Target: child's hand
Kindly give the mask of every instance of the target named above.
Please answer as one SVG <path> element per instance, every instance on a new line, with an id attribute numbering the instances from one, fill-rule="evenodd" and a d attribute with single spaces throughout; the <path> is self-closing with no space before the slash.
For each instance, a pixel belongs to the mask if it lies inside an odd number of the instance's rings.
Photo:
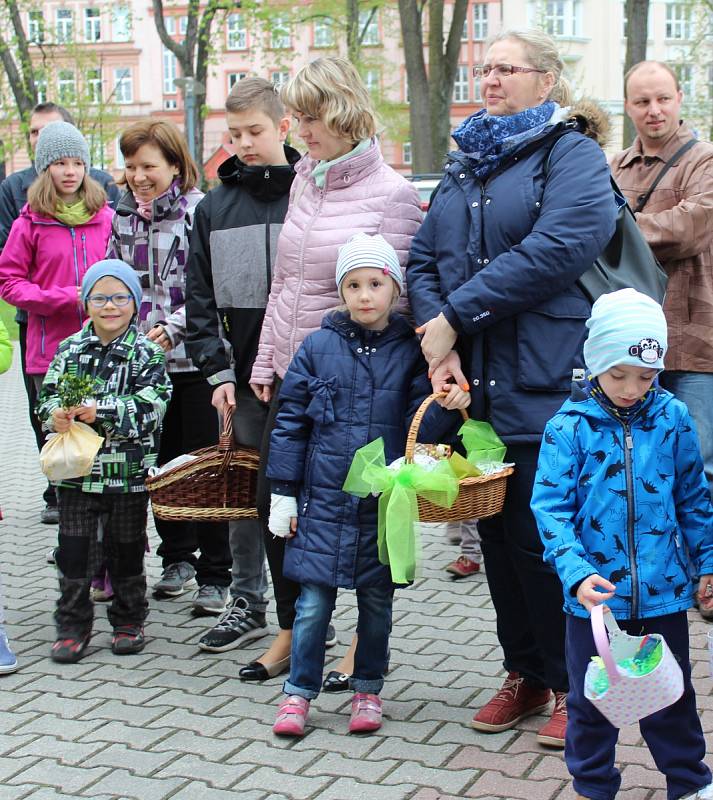
<path id="1" fill-rule="evenodd" d="M 273 535 L 288 539 L 295 537 L 297 526 L 297 502 L 295 497 L 281 495 L 272 493 L 271 500 L 270 513 L 268 523 L 268 528 Z"/>
<path id="2" fill-rule="evenodd" d="M 698 595 L 699 605 L 701 609 L 707 610 L 713 608 L 713 575 L 709 574 L 701 575 L 699 580 Z"/>
<path id="3" fill-rule="evenodd" d="M 87 424 L 93 424 L 96 420 L 97 412 L 96 401 L 92 400 L 86 405 L 79 406 L 72 410 L 74 418 L 79 420 Z"/>
<path id="4" fill-rule="evenodd" d="M 577 591 L 577 600 L 583 605 L 586 610 L 590 612 L 593 607 L 611 598 L 615 594 L 616 586 L 598 574 L 592 574 L 582 581 Z M 605 592 L 597 591 L 595 587 L 600 587 L 606 590 Z"/>
<path id="5" fill-rule="evenodd" d="M 471 397 L 469 391 L 454 383 L 444 385 L 444 391 L 447 391 L 447 396 L 438 400 L 439 404 L 445 409 L 450 410 L 465 409 L 471 404 Z"/>
<path id="6" fill-rule="evenodd" d="M 63 433 L 69 430 L 71 424 L 73 419 L 73 414 L 72 412 L 62 408 L 58 408 L 52 411 L 52 426 L 55 432 L 59 433 Z"/>
<path id="7" fill-rule="evenodd" d="M 173 346 L 170 338 L 161 324 L 154 325 L 147 333 L 146 337 L 157 344 L 166 352 L 170 351 Z"/>

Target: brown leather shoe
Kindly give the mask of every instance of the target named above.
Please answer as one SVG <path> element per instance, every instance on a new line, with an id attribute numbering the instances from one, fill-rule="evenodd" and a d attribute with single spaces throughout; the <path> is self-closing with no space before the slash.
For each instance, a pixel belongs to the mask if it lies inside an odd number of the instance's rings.
<path id="1" fill-rule="evenodd" d="M 542 712 L 547 708 L 551 695 L 550 689 L 540 689 L 528 685 L 518 672 L 510 672 L 498 692 L 473 718 L 471 725 L 474 729 L 488 733 L 496 733 L 512 728 L 522 719 Z"/>
<path id="2" fill-rule="evenodd" d="M 555 705 L 550 719 L 539 731 L 537 737 L 537 741 L 544 746 L 560 749 L 564 748 L 567 720 L 566 693 L 562 692 L 555 692 Z"/>

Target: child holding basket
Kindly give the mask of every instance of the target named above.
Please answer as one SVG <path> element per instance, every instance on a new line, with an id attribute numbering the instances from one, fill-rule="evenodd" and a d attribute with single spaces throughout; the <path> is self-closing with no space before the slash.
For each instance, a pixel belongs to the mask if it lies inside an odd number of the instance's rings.
<path id="1" fill-rule="evenodd" d="M 594 605 L 605 602 L 621 628 L 630 635 L 661 634 L 683 672 L 683 694 L 675 703 L 640 720 L 640 730 L 660 771 L 666 776 L 668 800 L 713 798 L 710 770 L 703 761 L 705 745 L 692 685 L 686 610 L 693 604 L 692 575 L 698 575 L 701 608 L 713 607 L 713 514 L 696 434 L 686 406 L 656 384 L 667 347 L 667 325 L 660 305 L 631 288 L 600 296 L 592 308 L 584 350 L 587 378 L 573 386 L 573 394 L 546 426 L 531 504 L 544 545 L 544 559 L 554 565 L 563 584 L 566 618 L 566 658 L 570 682 L 565 757 L 579 800 L 614 800 L 622 780 L 613 763 L 618 731 L 584 695 L 585 675 L 590 658 L 596 654 L 589 614 Z"/>
<path id="2" fill-rule="evenodd" d="M 325 651 L 325 637 L 339 587 L 355 589 L 358 603 L 357 644 L 350 687 L 354 692 L 349 732 L 368 732 L 381 727 L 382 705 L 379 696 L 386 671 L 394 586 L 388 566 L 380 563 L 377 552 L 377 499 L 371 496 L 361 500 L 341 491 L 356 450 L 382 436 L 387 464 L 403 455 L 409 420 L 430 390 L 426 366 L 415 333 L 403 317 L 392 311 L 404 285 L 397 253 L 380 235 L 357 234 L 339 250 L 335 281 L 346 308 L 326 315 L 320 330 L 306 337 L 287 371 L 279 396 L 280 405 L 272 437 L 267 473 L 272 482 L 271 512 L 268 527 L 273 534 L 287 538 L 283 574 L 301 584 L 292 639 L 290 672 L 273 729 L 276 734 L 303 736 L 310 702 L 320 692 Z M 454 384 L 441 403 L 447 409 L 467 408 L 471 395 Z"/>

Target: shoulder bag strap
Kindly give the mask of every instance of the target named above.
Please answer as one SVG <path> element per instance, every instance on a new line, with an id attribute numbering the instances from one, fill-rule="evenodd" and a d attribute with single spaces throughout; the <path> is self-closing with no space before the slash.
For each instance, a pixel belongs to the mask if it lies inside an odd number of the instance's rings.
<path id="1" fill-rule="evenodd" d="M 656 187 L 675 162 L 698 142 L 697 138 L 692 138 L 681 146 L 665 164 L 659 172 L 646 193 L 639 196 L 637 204 L 634 209 L 634 213 L 638 213 L 642 211 Z"/>

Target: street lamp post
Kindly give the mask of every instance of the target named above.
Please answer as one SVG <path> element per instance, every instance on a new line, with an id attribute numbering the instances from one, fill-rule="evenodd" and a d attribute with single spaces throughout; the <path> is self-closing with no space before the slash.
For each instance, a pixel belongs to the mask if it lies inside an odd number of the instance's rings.
<path id="1" fill-rule="evenodd" d="M 175 78 L 174 83 L 183 91 L 186 114 L 186 137 L 190 153 L 194 160 L 198 162 L 199 156 L 202 161 L 202 153 L 200 156 L 196 153 L 195 128 L 196 96 L 205 96 L 206 86 L 198 81 L 193 76 L 181 78 Z"/>

